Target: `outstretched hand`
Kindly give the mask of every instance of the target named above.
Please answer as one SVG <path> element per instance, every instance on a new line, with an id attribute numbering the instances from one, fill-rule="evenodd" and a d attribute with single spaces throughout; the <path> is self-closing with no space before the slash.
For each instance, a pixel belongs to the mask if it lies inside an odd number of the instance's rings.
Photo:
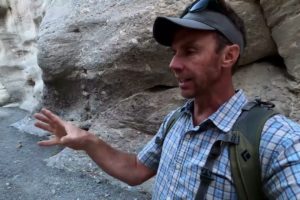
<path id="1" fill-rule="evenodd" d="M 79 128 L 73 125 L 69 122 L 63 120 L 58 116 L 46 109 L 42 109 L 41 112 L 35 114 L 34 117 L 38 120 L 34 125 L 39 128 L 47 131 L 53 134 L 53 137 L 48 140 L 42 141 L 37 144 L 44 146 L 50 146 L 60 144 L 71 148 L 77 150 L 84 150 L 104 171 L 113 176 L 127 183 L 132 185 L 136 185 L 141 183 L 153 176 L 154 176 L 156 172 L 139 162 L 136 155 L 122 152 L 117 150 L 113 148 L 95 135 Z"/>
<path id="2" fill-rule="evenodd" d="M 50 132 L 54 136 L 48 140 L 46 140 L 38 142 L 39 145 L 44 146 L 62 145 L 70 147 L 74 149 L 82 149 L 84 144 L 82 138 L 87 135 L 89 134 L 85 131 L 73 125 L 69 122 L 62 120 L 61 118 L 50 111 L 46 109 L 42 109 L 41 112 L 35 114 L 34 117 L 38 120 L 35 124 L 35 126 L 46 131 Z"/>

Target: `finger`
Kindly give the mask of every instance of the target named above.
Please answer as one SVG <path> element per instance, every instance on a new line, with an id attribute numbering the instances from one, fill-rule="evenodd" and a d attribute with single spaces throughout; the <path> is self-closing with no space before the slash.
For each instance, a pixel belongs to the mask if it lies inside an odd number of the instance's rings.
<path id="1" fill-rule="evenodd" d="M 45 123 L 49 124 L 50 122 L 50 120 L 46 117 L 45 116 L 45 115 L 39 113 L 35 113 L 37 114 L 34 114 L 34 117 L 39 120 Z"/>
<path id="2" fill-rule="evenodd" d="M 34 125 L 39 128 L 52 133 L 53 131 L 53 129 L 48 125 L 42 122 L 39 121 L 34 124 Z"/>
<path id="3" fill-rule="evenodd" d="M 41 110 L 41 113 L 45 115 L 48 119 L 55 123 L 62 124 L 62 120 L 56 115 L 49 110 L 44 108 Z"/>
<path id="4" fill-rule="evenodd" d="M 74 125 L 70 122 L 65 122 L 65 126 L 64 127 L 66 132 L 69 133 L 76 133 L 81 130 L 81 129 Z"/>
<path id="5" fill-rule="evenodd" d="M 38 145 L 43 146 L 48 146 L 59 145 L 60 143 L 58 139 L 56 138 L 52 138 L 54 139 L 46 140 L 38 142 Z"/>

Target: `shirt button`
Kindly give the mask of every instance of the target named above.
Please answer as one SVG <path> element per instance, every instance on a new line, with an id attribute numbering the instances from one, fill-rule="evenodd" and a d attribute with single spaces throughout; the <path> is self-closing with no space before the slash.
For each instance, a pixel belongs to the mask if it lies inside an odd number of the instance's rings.
<path id="1" fill-rule="evenodd" d="M 191 137 L 192 136 L 188 134 L 187 136 L 186 134 L 186 139 L 190 139 Z"/>
<path id="2" fill-rule="evenodd" d="M 176 169 L 179 170 L 180 168 L 180 164 L 176 164 Z"/>

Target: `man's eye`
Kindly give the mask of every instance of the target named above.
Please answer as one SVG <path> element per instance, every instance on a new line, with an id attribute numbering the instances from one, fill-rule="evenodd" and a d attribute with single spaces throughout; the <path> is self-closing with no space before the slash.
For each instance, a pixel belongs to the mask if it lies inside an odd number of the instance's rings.
<path id="1" fill-rule="evenodd" d="M 196 50 L 195 49 L 188 49 L 184 52 L 188 55 L 196 53 Z"/>

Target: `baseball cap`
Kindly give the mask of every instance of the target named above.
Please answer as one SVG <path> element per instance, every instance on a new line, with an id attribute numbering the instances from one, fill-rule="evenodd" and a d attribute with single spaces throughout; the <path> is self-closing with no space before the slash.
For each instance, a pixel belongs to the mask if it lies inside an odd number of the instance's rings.
<path id="1" fill-rule="evenodd" d="M 198 0 L 185 9 L 184 13 L 179 17 L 157 17 L 154 23 L 153 30 L 153 35 L 156 41 L 161 44 L 165 46 L 172 46 L 172 41 L 176 32 L 180 28 L 188 28 L 198 30 L 218 31 L 226 37 L 230 42 L 234 44 L 238 44 L 242 53 L 245 44 L 243 36 L 240 31 L 229 18 L 220 11 L 220 6 L 218 6 L 218 0 Z"/>

